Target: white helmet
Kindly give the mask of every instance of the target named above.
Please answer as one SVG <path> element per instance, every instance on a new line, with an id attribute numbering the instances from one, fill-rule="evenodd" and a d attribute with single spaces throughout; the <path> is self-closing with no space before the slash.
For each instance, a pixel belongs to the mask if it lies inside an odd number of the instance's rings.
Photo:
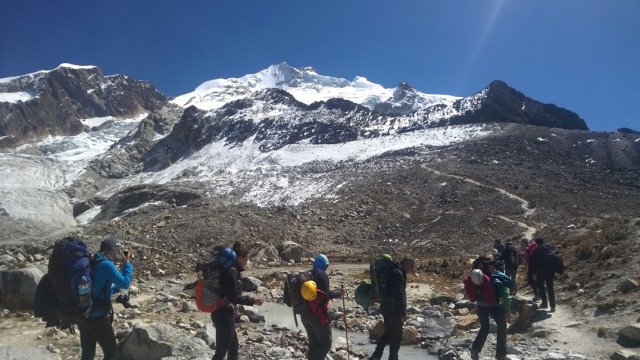
<path id="1" fill-rule="evenodd" d="M 474 269 L 471 273 L 471 279 L 474 284 L 478 286 L 479 286 L 483 283 L 484 279 L 484 275 L 481 269 Z"/>

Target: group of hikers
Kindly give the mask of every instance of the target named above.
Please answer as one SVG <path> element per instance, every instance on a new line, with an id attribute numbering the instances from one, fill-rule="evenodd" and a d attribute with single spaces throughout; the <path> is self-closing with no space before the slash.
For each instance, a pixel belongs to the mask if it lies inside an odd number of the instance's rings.
<path id="1" fill-rule="evenodd" d="M 550 308 L 550 312 L 556 312 L 556 302 L 553 282 L 556 273 L 562 273 L 565 269 L 556 247 L 545 243 L 544 238 L 537 238 L 531 241 L 521 239 L 518 249 L 510 240 L 503 244 L 499 239 L 495 242 L 492 251 L 482 255 L 473 262 L 471 273 L 467 275 L 463 281 L 466 296 L 472 301 L 477 302 L 477 314 L 480 321 L 480 328 L 470 350 L 472 360 L 477 360 L 489 333 L 489 319 L 493 318 L 497 326 L 496 360 L 506 359 L 507 354 L 506 339 L 507 321 L 511 314 L 511 297 L 516 295 L 518 289 L 517 284 L 518 265 L 527 265 L 527 283 L 531 288 L 534 295 L 531 301 L 535 303 L 540 300 L 539 308 L 544 309 Z"/>
<path id="2" fill-rule="evenodd" d="M 540 309 L 549 307 L 552 313 L 556 307 L 553 285 L 554 274 L 563 270 L 549 260 L 556 252 L 555 247 L 547 245 L 541 237 L 532 241 L 522 240 L 518 249 L 509 241 L 504 244 L 497 240 L 492 250 L 473 261 L 472 272 L 464 278 L 466 296 L 477 303 L 477 312 L 480 322 L 480 329 L 471 347 L 471 359 L 478 359 L 489 332 L 489 317 L 493 318 L 497 325 L 496 359 L 506 359 L 506 332 L 507 318 L 510 313 L 510 296 L 516 295 L 518 267 L 523 263 L 527 265 L 527 282 L 534 294 L 533 302 L 541 300 Z M 81 360 L 94 360 L 97 343 L 101 346 L 105 360 L 115 359 L 117 351 L 116 340 L 112 326 L 113 314 L 111 299 L 113 294 L 129 288 L 132 280 L 133 267 L 131 263 L 132 254 L 123 250 L 122 242 L 109 235 L 101 242 L 99 251 L 91 256 L 91 295 L 92 305 L 86 317 L 78 322 L 82 354 Z M 211 312 L 211 318 L 216 330 L 216 346 L 213 359 L 238 359 L 239 344 L 236 329 L 237 305 L 261 305 L 265 302 L 262 296 L 242 295 L 241 275 L 248 263 L 251 254 L 249 248 L 241 242 L 235 242 L 231 248 L 226 248 L 220 253 L 219 296 L 225 301 Z M 331 290 L 328 273 L 329 259 L 325 254 L 319 254 L 314 259 L 312 267 L 298 291 L 308 303 L 299 313 L 308 337 L 307 359 L 323 360 L 330 351 L 332 340 L 332 335 L 328 313 L 329 300 L 345 296 L 344 288 Z M 407 274 L 415 271 L 415 260 L 406 256 L 399 263 L 385 257 L 390 265 L 384 277 L 384 294 L 378 298 L 384 322 L 384 332 L 378 341 L 370 360 L 380 360 L 387 345 L 389 346 L 389 360 L 397 360 L 403 333 L 403 325 L 407 318 L 407 298 L 406 294 Z M 115 262 L 120 262 L 120 268 L 116 267 Z"/>

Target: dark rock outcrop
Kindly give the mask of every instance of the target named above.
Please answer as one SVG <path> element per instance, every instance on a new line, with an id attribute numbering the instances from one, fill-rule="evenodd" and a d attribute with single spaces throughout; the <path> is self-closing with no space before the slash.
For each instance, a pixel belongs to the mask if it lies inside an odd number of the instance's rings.
<path id="1" fill-rule="evenodd" d="M 202 198 L 202 195 L 196 190 L 187 188 L 173 187 L 169 187 L 158 185 L 137 185 L 126 189 L 110 197 L 103 206 L 99 214 L 93 219 L 94 221 L 109 220 L 122 215 L 142 205 L 154 202 L 162 202 L 169 206 L 183 206 L 193 202 Z"/>
<path id="2" fill-rule="evenodd" d="M 50 135 L 74 135 L 89 129 L 79 120 L 95 117 L 129 117 L 160 108 L 167 103 L 167 98 L 153 87 L 150 83 L 133 79 L 125 75 L 105 76 L 98 67 L 78 67 L 62 65 L 56 69 L 22 76 L 7 82 L 0 83 L 0 92 L 25 92 L 32 96 L 28 101 L 0 102 L 0 148 L 18 145 L 32 138 Z"/>
<path id="3" fill-rule="evenodd" d="M 449 120 L 449 124 L 489 123 L 498 122 L 518 123 L 539 126 L 560 128 L 576 130 L 588 130 L 586 122 L 573 112 L 559 107 L 553 104 L 544 104 L 529 98 L 520 92 L 510 87 L 504 81 L 493 81 L 487 88 L 469 98 L 463 98 L 452 105 L 462 114 L 454 116 Z"/>

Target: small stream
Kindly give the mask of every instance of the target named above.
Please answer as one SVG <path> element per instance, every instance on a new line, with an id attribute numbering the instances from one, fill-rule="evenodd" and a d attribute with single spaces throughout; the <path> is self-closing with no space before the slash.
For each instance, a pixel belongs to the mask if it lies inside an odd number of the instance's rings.
<path id="1" fill-rule="evenodd" d="M 296 330 L 292 309 L 284 305 L 270 302 L 265 302 L 262 306 L 256 307 L 265 317 L 265 327 L 270 328 L 274 325 L 285 326 L 292 330 Z M 399 353 L 399 357 L 404 360 L 436 360 L 438 356 L 430 355 L 427 350 L 406 345 L 408 346 L 401 346 Z M 349 342 L 357 347 L 364 349 L 370 356 L 375 349 L 375 344 L 370 343 L 368 338 L 369 334 L 361 332 L 350 332 L 348 334 Z M 339 337 L 345 337 L 345 331 L 332 328 L 334 341 Z M 301 322 L 298 315 L 298 328 L 304 331 L 304 327 Z M 388 353 L 388 346 L 382 358 L 386 360 Z"/>

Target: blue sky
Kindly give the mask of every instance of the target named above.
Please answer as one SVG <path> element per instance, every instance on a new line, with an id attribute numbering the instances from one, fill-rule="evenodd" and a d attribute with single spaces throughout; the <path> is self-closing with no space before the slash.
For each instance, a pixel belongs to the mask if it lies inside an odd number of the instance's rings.
<path id="1" fill-rule="evenodd" d="M 125 74 L 149 81 L 166 95 L 175 96 L 191 91 L 203 82 L 216 78 L 239 77 L 284 61 L 295 67 L 312 66 L 321 74 L 352 79 L 356 76 L 363 76 L 386 87 L 393 87 L 403 81 L 426 93 L 468 96 L 482 89 L 493 80 L 502 80 L 531 98 L 563 107 L 578 113 L 592 130 L 609 132 L 624 126 L 640 131 L 640 0 L 441 0 L 322 0 L 207 0 L 178 1 L 174 0 L 1 0 L 0 5 L 0 78 L 58 67 L 60 63 L 100 66 L 106 75 Z"/>

